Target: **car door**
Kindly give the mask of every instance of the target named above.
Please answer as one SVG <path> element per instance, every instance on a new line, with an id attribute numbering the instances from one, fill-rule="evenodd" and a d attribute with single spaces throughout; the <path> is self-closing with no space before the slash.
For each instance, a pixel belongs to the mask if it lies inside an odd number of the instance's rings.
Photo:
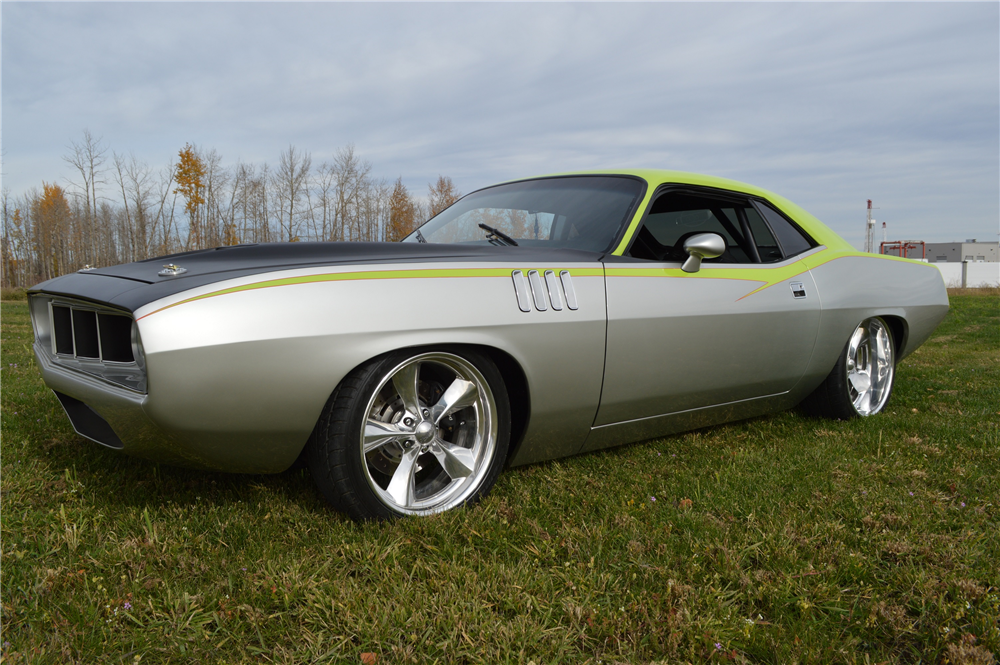
<path id="1" fill-rule="evenodd" d="M 788 392 L 802 376 L 812 353 L 820 317 L 820 302 L 812 278 L 800 259 L 813 248 L 799 230 L 800 243 L 789 241 L 785 251 L 760 211 L 782 216 L 762 202 L 716 190 L 672 189 L 660 193 L 652 204 L 626 256 L 605 260 L 608 319 L 605 376 L 595 429 L 779 396 Z M 696 273 L 681 271 L 684 239 L 704 232 L 717 233 L 726 240 L 726 252 L 716 259 L 705 260 Z M 603 447 L 601 437 L 595 437 L 584 449 Z"/>

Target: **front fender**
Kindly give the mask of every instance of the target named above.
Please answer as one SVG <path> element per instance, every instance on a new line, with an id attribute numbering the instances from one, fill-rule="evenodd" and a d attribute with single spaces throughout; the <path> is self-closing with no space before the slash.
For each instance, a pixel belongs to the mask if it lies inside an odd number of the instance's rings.
<path id="1" fill-rule="evenodd" d="M 400 270 L 394 277 L 382 266 L 366 279 L 364 270 L 322 273 L 317 280 L 300 270 L 227 282 L 153 303 L 135 312 L 145 349 L 149 396 L 143 407 L 148 417 L 170 434 L 210 450 L 214 465 L 282 471 L 299 455 L 333 389 L 352 369 L 374 357 L 400 348 L 466 344 L 498 349 L 510 356 L 522 369 L 532 399 L 530 420 L 514 464 L 577 453 L 588 433 L 599 403 L 604 354 L 605 310 L 603 273 L 592 266 L 517 266 L 521 269 L 567 268 L 573 274 L 579 308 L 523 312 L 518 306 L 508 266 L 472 266 L 457 268 L 451 263 L 446 270 L 439 267 Z"/>

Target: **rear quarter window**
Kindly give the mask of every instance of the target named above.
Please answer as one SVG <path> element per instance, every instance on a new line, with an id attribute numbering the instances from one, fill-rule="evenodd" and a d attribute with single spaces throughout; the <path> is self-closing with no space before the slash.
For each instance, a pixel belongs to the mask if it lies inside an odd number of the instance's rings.
<path id="1" fill-rule="evenodd" d="M 780 213 L 769 205 L 761 201 L 754 201 L 755 206 L 767 223 L 780 246 L 785 258 L 791 257 L 806 251 L 815 245 L 813 240 Z"/>

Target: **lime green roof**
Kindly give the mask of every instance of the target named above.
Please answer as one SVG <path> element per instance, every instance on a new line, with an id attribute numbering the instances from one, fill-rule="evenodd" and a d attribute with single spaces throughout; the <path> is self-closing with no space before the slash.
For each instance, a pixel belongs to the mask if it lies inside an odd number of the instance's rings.
<path id="1" fill-rule="evenodd" d="M 548 175 L 629 175 L 641 178 L 647 182 L 649 186 L 645 197 L 630 225 L 622 244 L 613 252 L 620 255 L 625 249 L 628 241 L 636 230 L 653 194 L 660 185 L 669 183 L 693 185 L 723 189 L 742 193 L 766 199 L 797 223 L 819 243 L 833 249 L 853 251 L 853 247 L 817 218 L 799 206 L 785 198 L 767 190 L 742 182 L 714 176 L 678 171 L 651 169 L 608 169 L 552 174 Z"/>

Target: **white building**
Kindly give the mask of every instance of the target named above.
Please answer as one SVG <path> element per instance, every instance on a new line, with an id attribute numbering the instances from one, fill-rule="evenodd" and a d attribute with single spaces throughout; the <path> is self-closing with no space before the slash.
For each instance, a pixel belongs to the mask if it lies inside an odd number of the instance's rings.
<path id="1" fill-rule="evenodd" d="M 1000 262 L 1000 242 L 979 242 L 973 238 L 963 242 L 941 243 L 926 243 L 926 257 L 929 262 L 936 263 L 984 262 Z"/>

